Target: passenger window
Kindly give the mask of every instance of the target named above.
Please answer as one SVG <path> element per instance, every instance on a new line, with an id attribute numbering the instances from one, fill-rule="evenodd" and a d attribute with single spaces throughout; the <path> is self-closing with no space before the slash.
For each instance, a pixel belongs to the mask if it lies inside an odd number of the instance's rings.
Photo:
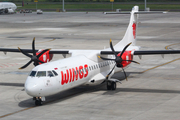
<path id="1" fill-rule="evenodd" d="M 46 77 L 46 71 L 38 71 L 37 75 L 35 76 L 40 77 Z"/>
<path id="2" fill-rule="evenodd" d="M 52 72 L 51 71 L 47 71 L 47 75 L 50 77 L 53 77 L 54 76 Z"/>
<path id="3" fill-rule="evenodd" d="M 34 77 L 35 77 L 36 73 L 36 71 L 32 71 L 29 76 Z"/>
<path id="4" fill-rule="evenodd" d="M 89 70 L 91 70 L 91 67 L 89 65 Z"/>

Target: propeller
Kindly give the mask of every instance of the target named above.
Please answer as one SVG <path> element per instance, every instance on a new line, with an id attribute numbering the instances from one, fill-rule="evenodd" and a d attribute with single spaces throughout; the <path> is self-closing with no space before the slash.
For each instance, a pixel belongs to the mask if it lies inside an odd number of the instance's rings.
<path id="1" fill-rule="evenodd" d="M 116 63 L 112 69 L 108 74 L 106 77 L 107 80 L 110 74 L 111 74 L 115 67 L 115 66 L 118 67 L 122 68 L 122 70 L 125 76 L 127 82 L 127 77 L 126 73 L 123 68 L 122 62 L 125 61 L 133 62 L 137 64 L 141 64 L 137 62 L 132 60 L 124 60 L 123 61 L 122 56 L 126 50 L 132 43 L 127 44 L 123 49 L 122 52 L 121 51 L 119 56 L 114 49 L 113 44 L 112 46 L 112 41 L 110 38 L 110 47 L 114 55 L 115 55 L 115 59 L 107 58 L 106 58 L 99 56 L 98 57 L 103 60 L 108 60 L 115 61 L 115 63 Z"/>
<path id="2" fill-rule="evenodd" d="M 23 66 L 20 68 L 18 69 L 23 69 L 30 65 L 33 61 L 34 63 L 33 62 L 34 65 L 35 66 L 39 65 L 39 61 L 41 63 L 45 63 L 43 61 L 39 60 L 39 57 L 45 53 L 46 52 L 50 50 L 51 49 L 46 49 L 41 52 L 40 54 L 36 55 L 35 44 L 35 36 L 32 42 L 32 47 L 33 55 L 32 55 L 28 53 L 27 53 L 18 47 L 19 51 L 26 56 L 30 58 L 31 58 L 31 60 Z"/>

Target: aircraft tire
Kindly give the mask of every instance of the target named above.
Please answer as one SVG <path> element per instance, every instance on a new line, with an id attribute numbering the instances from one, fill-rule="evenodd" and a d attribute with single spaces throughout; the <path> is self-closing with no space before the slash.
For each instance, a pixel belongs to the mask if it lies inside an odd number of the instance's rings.
<path id="1" fill-rule="evenodd" d="M 111 82 L 109 81 L 107 81 L 107 90 L 111 90 Z"/>
<path id="2" fill-rule="evenodd" d="M 38 106 L 42 105 L 42 101 L 40 100 L 35 100 L 35 105 Z"/>
<path id="3" fill-rule="evenodd" d="M 111 84 L 111 88 L 112 90 L 116 90 L 116 82 L 112 82 Z"/>

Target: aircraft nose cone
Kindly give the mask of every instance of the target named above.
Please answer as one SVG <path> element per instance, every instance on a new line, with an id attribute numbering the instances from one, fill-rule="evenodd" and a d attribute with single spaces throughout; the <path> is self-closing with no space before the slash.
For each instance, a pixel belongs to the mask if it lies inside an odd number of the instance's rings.
<path id="1" fill-rule="evenodd" d="M 26 83 L 25 86 L 25 90 L 27 94 L 34 97 L 37 96 L 38 92 L 39 94 L 38 90 L 39 92 L 37 84 L 36 84 L 32 82 L 28 82 L 30 83 Z"/>

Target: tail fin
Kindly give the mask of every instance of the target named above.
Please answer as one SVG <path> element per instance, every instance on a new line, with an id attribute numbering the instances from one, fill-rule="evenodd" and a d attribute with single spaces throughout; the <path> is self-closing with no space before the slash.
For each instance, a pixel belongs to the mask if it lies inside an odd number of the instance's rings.
<path id="1" fill-rule="evenodd" d="M 123 47 L 128 44 L 132 42 L 131 46 L 132 45 L 135 46 L 136 44 L 136 33 L 137 23 L 138 15 L 136 14 L 135 13 L 139 11 L 139 7 L 137 6 L 135 6 L 132 8 L 130 20 L 128 27 L 124 36 L 123 39 L 114 46 L 115 49 L 120 49 L 118 48 Z"/>

